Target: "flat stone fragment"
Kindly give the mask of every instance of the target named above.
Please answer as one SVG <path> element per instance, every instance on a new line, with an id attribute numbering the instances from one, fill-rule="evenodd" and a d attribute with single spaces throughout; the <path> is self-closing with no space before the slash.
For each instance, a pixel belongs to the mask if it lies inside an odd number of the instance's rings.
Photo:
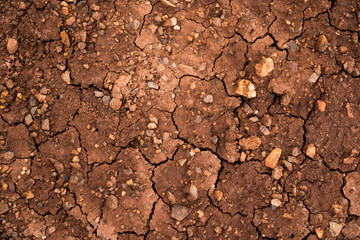
<path id="1" fill-rule="evenodd" d="M 4 203 L 5 204 L 0 204 L 0 215 L 6 213 L 9 209 L 9 208 L 8 204 Z"/>
<path id="2" fill-rule="evenodd" d="M 153 82 L 148 82 L 147 84 L 149 88 L 155 89 L 158 90 L 159 88 L 159 86 Z"/>
<path id="3" fill-rule="evenodd" d="M 265 166 L 270 168 L 273 169 L 275 168 L 281 155 L 282 151 L 280 148 L 274 148 L 270 153 L 265 159 Z"/>
<path id="4" fill-rule="evenodd" d="M 309 82 L 314 83 L 318 80 L 319 76 L 319 74 L 318 74 L 314 72 L 314 73 L 311 74 L 308 80 Z"/>
<path id="5" fill-rule="evenodd" d="M 330 222 L 330 232 L 333 237 L 337 237 L 340 233 L 342 229 L 344 226 L 344 224 L 340 224 L 335 222 Z"/>
<path id="6" fill-rule="evenodd" d="M 24 120 L 26 125 L 30 125 L 33 121 L 33 119 L 31 115 L 32 114 L 28 114 L 28 116 L 27 114 Z"/>
<path id="7" fill-rule="evenodd" d="M 49 131 L 50 129 L 50 123 L 49 119 L 46 119 L 42 121 L 42 129 L 45 131 Z"/>
<path id="8" fill-rule="evenodd" d="M 179 221 L 181 221 L 187 217 L 190 212 L 190 209 L 186 207 L 179 205 L 174 205 L 176 206 L 172 207 L 171 213 L 171 217 Z"/>

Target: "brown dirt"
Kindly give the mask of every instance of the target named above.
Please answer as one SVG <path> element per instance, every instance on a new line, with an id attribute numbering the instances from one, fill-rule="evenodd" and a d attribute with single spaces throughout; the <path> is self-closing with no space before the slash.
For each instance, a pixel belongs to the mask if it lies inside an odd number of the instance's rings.
<path id="1" fill-rule="evenodd" d="M 5 0 L 0 3 L 0 239 L 136 239 L 330 239 L 360 239 L 360 42 L 360 2 L 355 0 L 263 0 L 147 0 L 65 0 Z"/>

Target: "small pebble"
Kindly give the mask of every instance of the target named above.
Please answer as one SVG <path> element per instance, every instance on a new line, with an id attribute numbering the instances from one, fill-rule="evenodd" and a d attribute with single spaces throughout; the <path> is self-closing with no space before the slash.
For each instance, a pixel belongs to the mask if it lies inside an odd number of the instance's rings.
<path id="1" fill-rule="evenodd" d="M 25 116 L 25 120 L 24 120 L 26 125 L 30 125 L 33 121 L 33 119 L 31 115 L 32 114 L 29 114 Z"/>
<path id="2" fill-rule="evenodd" d="M 337 237 L 340 233 L 344 226 L 344 224 L 340 224 L 336 222 L 331 221 L 330 224 L 330 232 L 333 237 Z"/>
<path id="3" fill-rule="evenodd" d="M 295 163 L 295 164 L 299 163 L 297 158 L 293 156 L 288 156 L 287 159 L 290 163 Z"/>
<path id="4" fill-rule="evenodd" d="M 106 106 L 110 104 L 111 100 L 111 97 L 109 96 L 104 96 L 102 99 L 104 105 L 106 105 Z"/>
<path id="5" fill-rule="evenodd" d="M 177 25 L 177 19 L 175 17 L 171 17 L 173 18 L 170 18 L 171 25 L 173 26 Z"/>
<path id="6" fill-rule="evenodd" d="M 292 156 L 295 156 L 296 157 L 300 155 L 301 153 L 301 151 L 299 147 L 294 147 L 292 150 Z"/>
<path id="7" fill-rule="evenodd" d="M 166 65 L 170 64 L 169 63 L 169 59 L 166 57 L 163 58 L 163 63 Z M 160 78 L 162 79 L 166 81 L 168 80 L 166 78 L 166 80 L 163 78 L 167 76 L 164 75 Z"/>
<path id="8" fill-rule="evenodd" d="M 200 124 L 202 120 L 202 117 L 199 115 L 198 114 L 195 118 L 195 122 L 196 124 Z"/>
<path id="9" fill-rule="evenodd" d="M 218 190 L 216 190 L 215 192 L 214 190 L 214 195 L 217 201 L 221 201 L 223 198 L 223 192 L 222 192 Z"/>
<path id="10" fill-rule="evenodd" d="M 239 95 L 243 96 L 247 98 L 252 98 L 256 97 L 256 93 L 255 86 L 248 80 L 242 79 L 244 80 L 240 80 L 237 82 L 237 86 L 235 92 L 238 96 Z"/>
<path id="11" fill-rule="evenodd" d="M 316 234 L 319 239 L 323 238 L 324 232 L 325 231 L 320 228 L 316 228 L 315 231 Z"/>
<path id="12" fill-rule="evenodd" d="M 265 77 L 267 76 L 273 71 L 274 67 L 274 63 L 272 59 L 273 58 L 263 58 L 259 63 L 255 65 L 255 70 L 257 75 L 261 77 Z"/>
<path id="13" fill-rule="evenodd" d="M 62 73 L 61 78 L 61 79 L 67 83 L 68 84 L 72 83 L 71 82 L 70 73 L 70 71 L 66 71 Z"/>
<path id="14" fill-rule="evenodd" d="M 70 17 L 68 19 L 67 18 L 65 22 L 66 24 L 66 25 L 70 26 L 76 21 L 75 17 L 72 16 Z"/>
<path id="15" fill-rule="evenodd" d="M 157 127 L 156 123 L 154 122 L 150 122 L 147 126 L 148 129 L 156 129 Z"/>
<path id="16" fill-rule="evenodd" d="M 9 211 L 9 207 L 8 204 L 4 203 L 0 203 L 0 215 L 1 215 Z"/>
<path id="17" fill-rule="evenodd" d="M 8 89 L 12 89 L 14 86 L 14 82 L 10 79 L 8 79 L 5 84 Z"/>
<path id="18" fill-rule="evenodd" d="M 220 226 L 216 226 L 214 229 L 214 232 L 217 234 L 221 234 L 222 232 L 222 228 Z"/>
<path id="19" fill-rule="evenodd" d="M 339 49 L 341 53 L 347 53 L 348 52 L 348 48 L 344 46 L 340 46 L 340 48 Z"/>
<path id="20" fill-rule="evenodd" d="M 160 87 L 156 84 L 152 82 L 148 82 L 147 84 L 149 88 L 155 89 L 158 90 L 159 88 Z"/>
<path id="21" fill-rule="evenodd" d="M 33 107 L 30 109 L 30 113 L 33 115 L 35 115 L 37 111 L 37 107 Z"/>
<path id="22" fill-rule="evenodd" d="M 277 166 L 273 169 L 272 174 L 272 178 L 276 180 L 279 180 L 283 175 L 283 167 L 279 166 Z"/>
<path id="23" fill-rule="evenodd" d="M 112 98 L 110 102 L 110 107 L 114 110 L 116 111 L 120 109 L 122 105 L 122 101 L 121 100 L 116 98 Z"/>
<path id="24" fill-rule="evenodd" d="M 47 95 L 48 93 L 48 89 L 45 87 L 44 87 L 40 89 L 40 93 L 44 95 Z"/>
<path id="25" fill-rule="evenodd" d="M 62 42 L 65 46 L 70 47 L 70 40 L 68 34 L 64 31 L 63 30 L 60 34 L 60 37 Z"/>
<path id="26" fill-rule="evenodd" d="M 355 160 L 355 158 L 353 157 L 346 157 L 348 158 L 344 158 L 343 163 L 346 164 L 353 164 Z"/>
<path id="27" fill-rule="evenodd" d="M 270 153 L 265 159 L 265 166 L 270 168 L 273 169 L 275 168 L 281 155 L 282 151 L 280 148 L 274 148 Z"/>
<path id="28" fill-rule="evenodd" d="M 94 93 L 95 97 L 96 97 L 100 98 L 104 96 L 103 92 L 99 91 L 94 91 Z"/>
<path id="29" fill-rule="evenodd" d="M 72 162 L 77 163 L 81 162 L 80 161 L 79 157 L 76 155 L 72 158 Z"/>
<path id="30" fill-rule="evenodd" d="M 184 206 L 178 205 L 176 205 L 172 207 L 171 212 L 171 217 L 179 221 L 181 221 L 187 217 L 190 212 L 190 209 Z"/>
<path id="31" fill-rule="evenodd" d="M 140 21 L 136 19 L 135 19 L 133 23 L 134 29 L 137 30 L 140 26 Z"/>
<path id="32" fill-rule="evenodd" d="M 112 195 L 106 198 L 106 205 L 111 209 L 117 209 L 118 205 L 118 199 L 114 196 Z"/>
<path id="33" fill-rule="evenodd" d="M 316 147 L 315 145 L 311 143 L 312 144 L 309 144 L 305 153 L 308 157 L 313 158 L 315 157 L 316 153 Z"/>
<path id="34" fill-rule="evenodd" d="M 293 170 L 292 163 L 289 162 L 285 160 L 284 159 L 283 163 L 286 169 L 291 172 Z"/>
<path id="35" fill-rule="evenodd" d="M 92 17 L 93 19 L 97 21 L 100 20 L 101 16 L 102 15 L 98 12 L 93 12 Z"/>
<path id="36" fill-rule="evenodd" d="M 13 38 L 9 38 L 7 44 L 7 49 L 10 54 L 12 54 L 16 53 L 16 52 L 18 49 L 18 42 L 17 40 Z"/>
<path id="37" fill-rule="evenodd" d="M 200 210 L 197 211 L 198 217 L 200 219 L 202 219 L 204 216 L 204 212 Z"/>
<path id="38" fill-rule="evenodd" d="M 213 136 L 212 135 L 211 140 L 213 144 L 217 144 L 218 140 L 218 137 L 217 136 Z"/>
<path id="39" fill-rule="evenodd" d="M 79 42 L 78 45 L 77 45 L 80 50 L 82 50 L 86 48 L 86 43 L 84 42 Z"/>
<path id="40" fill-rule="evenodd" d="M 198 190 L 196 186 L 192 184 L 191 184 L 189 192 L 191 197 L 192 197 L 193 200 L 196 200 L 198 197 Z"/>
<path id="41" fill-rule="evenodd" d="M 205 62 L 203 63 L 199 66 L 198 71 L 201 72 L 205 71 L 207 67 L 207 63 Z"/>
<path id="42" fill-rule="evenodd" d="M 49 119 L 46 119 L 42 121 L 42 129 L 45 131 L 49 131 L 50 129 L 50 123 Z"/>
<path id="43" fill-rule="evenodd" d="M 319 100 L 318 99 L 317 104 L 319 111 L 324 112 L 325 112 L 326 108 L 326 104 L 323 100 Z"/>
<path id="44" fill-rule="evenodd" d="M 212 22 L 214 26 L 219 27 L 220 27 L 222 22 L 221 18 L 214 18 Z"/>
<path id="45" fill-rule="evenodd" d="M 61 163 L 57 161 L 54 163 L 54 166 L 58 173 L 61 174 L 64 170 L 64 165 Z"/>
<path id="46" fill-rule="evenodd" d="M 280 207 L 281 205 L 281 201 L 278 199 L 272 199 L 271 201 L 271 205 L 275 206 L 276 207 Z"/>
<path id="47" fill-rule="evenodd" d="M 327 40 L 326 36 L 322 35 L 320 35 L 317 40 L 315 46 L 317 51 L 321 52 L 325 52 L 328 47 L 329 44 Z"/>
<path id="48" fill-rule="evenodd" d="M 136 104 L 133 104 L 129 106 L 129 110 L 132 112 L 134 112 L 137 108 Z"/>
<path id="49" fill-rule="evenodd" d="M 213 96 L 210 94 L 206 94 L 204 98 L 203 99 L 204 102 L 207 103 L 212 103 L 213 101 Z"/>
<path id="50" fill-rule="evenodd" d="M 318 74 L 315 72 L 313 72 L 308 79 L 308 82 L 315 83 L 318 79 L 320 77 L 319 74 Z"/>
<path id="51" fill-rule="evenodd" d="M 65 208 L 70 209 L 74 207 L 74 205 L 70 202 L 65 202 Z"/>
<path id="52" fill-rule="evenodd" d="M 25 193 L 26 199 L 33 199 L 35 196 L 33 192 L 32 191 L 28 191 L 26 192 Z"/>
<path id="53" fill-rule="evenodd" d="M 11 152 L 9 151 L 5 153 L 4 156 L 5 160 L 8 161 L 14 158 L 15 155 L 14 152 Z"/>
<path id="54" fill-rule="evenodd" d="M 175 204 L 176 203 L 176 199 L 174 195 L 170 192 L 168 191 L 167 193 L 167 197 L 171 203 L 171 204 Z"/>
<path id="55" fill-rule="evenodd" d="M 104 30 L 105 28 L 106 30 L 106 25 L 103 23 L 99 23 L 99 27 Z"/>
<path id="56" fill-rule="evenodd" d="M 260 138 L 255 136 L 250 136 L 252 137 L 244 138 L 240 139 L 239 142 L 240 147 L 245 150 L 254 150 L 260 147 L 261 143 L 261 139 Z"/>
<path id="57" fill-rule="evenodd" d="M 61 46 L 56 46 L 55 50 L 56 50 L 57 53 L 59 53 L 63 50 Z"/>
<path id="58" fill-rule="evenodd" d="M 260 130 L 265 136 L 266 134 L 266 136 L 270 134 L 270 132 L 268 128 L 266 126 L 262 125 L 260 126 Z"/>

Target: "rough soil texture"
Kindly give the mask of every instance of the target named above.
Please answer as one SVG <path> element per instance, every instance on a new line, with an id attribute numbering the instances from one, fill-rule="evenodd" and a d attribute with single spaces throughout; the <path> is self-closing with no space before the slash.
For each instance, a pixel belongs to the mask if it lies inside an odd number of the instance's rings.
<path id="1" fill-rule="evenodd" d="M 168 240 L 197 239 L 360 239 L 360 2 L 356 0 L 144 0 L 2 0 L 0 7 L 0 239 L 103 239 L 120 240 L 161 239 Z"/>

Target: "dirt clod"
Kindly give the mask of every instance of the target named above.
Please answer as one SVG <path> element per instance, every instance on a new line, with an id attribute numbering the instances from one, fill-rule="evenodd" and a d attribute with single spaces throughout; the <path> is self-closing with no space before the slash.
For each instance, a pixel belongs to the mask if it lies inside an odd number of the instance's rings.
<path id="1" fill-rule="evenodd" d="M 244 138 L 240 139 L 239 142 L 240 147 L 245 150 L 254 150 L 260 147 L 261 143 L 261 139 L 260 138 L 255 136 L 250 136 L 252 137 Z"/>
<path id="2" fill-rule="evenodd" d="M 298 239 L 360 239 L 360 141 L 359 78 L 360 74 L 359 5 L 357 0 L 319 1 L 252 0 L 238 1 L 152 0 L 142 1 L 124 0 L 90 1 L 23 0 L 0 2 L 0 239 L 57 239 L 74 240 L 106 239 L 113 240 L 178 239 Z"/>

